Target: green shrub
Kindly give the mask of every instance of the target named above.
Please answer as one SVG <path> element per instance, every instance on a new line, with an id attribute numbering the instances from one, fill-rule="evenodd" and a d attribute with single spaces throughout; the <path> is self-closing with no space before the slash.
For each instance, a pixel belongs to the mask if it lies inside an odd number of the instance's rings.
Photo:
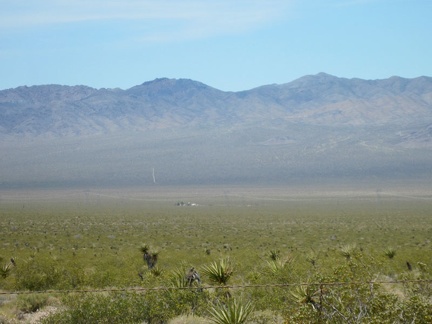
<path id="1" fill-rule="evenodd" d="M 144 293 L 132 292 L 99 293 L 87 294 L 83 295 L 79 294 L 73 294 L 68 296 L 63 300 L 66 307 L 64 311 L 52 315 L 45 319 L 43 323 L 140 323 L 144 322 L 149 323 L 166 323 L 169 319 L 182 314 L 194 314 L 199 315 L 205 312 L 208 297 L 206 293 L 192 290 L 162 290 L 158 291 L 149 291 Z"/>
<path id="2" fill-rule="evenodd" d="M 25 262 L 21 262 L 19 266 L 16 267 L 16 289 L 21 290 L 28 290 L 35 291 L 51 289 L 55 288 L 58 283 L 61 282 L 61 273 L 57 267 L 51 262 L 47 260 L 41 260 L 31 259 Z"/>
<path id="3" fill-rule="evenodd" d="M 115 293 L 109 294 L 95 293 L 97 294 L 77 295 L 71 295 L 66 298 L 64 302 L 67 308 L 65 311 L 51 315 L 42 322 L 44 323 L 138 323 L 144 321 L 151 323 L 160 323 L 167 320 L 170 316 L 170 312 L 165 306 L 162 301 L 157 298 L 156 294 L 151 293 L 147 294 L 127 293 Z"/>
<path id="4" fill-rule="evenodd" d="M 23 295 L 19 295 L 17 299 L 17 306 L 19 310 L 25 313 L 30 313 L 35 312 L 47 305 L 49 299 L 49 295 L 45 294 L 25 294 Z"/>

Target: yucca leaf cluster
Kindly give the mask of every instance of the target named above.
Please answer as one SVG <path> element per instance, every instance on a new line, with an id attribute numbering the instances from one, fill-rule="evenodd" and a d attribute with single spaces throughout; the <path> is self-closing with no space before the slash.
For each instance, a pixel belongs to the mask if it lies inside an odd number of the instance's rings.
<path id="1" fill-rule="evenodd" d="M 211 283 L 215 283 L 221 285 L 226 285 L 233 273 L 233 270 L 230 259 L 221 259 L 220 261 L 216 261 L 207 266 L 204 266 L 202 271 L 205 276 L 207 276 Z"/>
<path id="2" fill-rule="evenodd" d="M 254 308 L 251 302 L 247 302 L 243 303 L 235 299 L 229 299 L 226 304 L 219 303 L 214 306 L 210 308 L 209 313 L 213 322 L 217 324 L 238 324 L 245 323 Z"/>

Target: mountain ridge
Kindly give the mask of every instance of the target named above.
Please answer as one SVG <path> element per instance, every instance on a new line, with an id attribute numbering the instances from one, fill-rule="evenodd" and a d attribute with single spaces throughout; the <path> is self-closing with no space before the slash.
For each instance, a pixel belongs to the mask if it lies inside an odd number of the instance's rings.
<path id="1" fill-rule="evenodd" d="M 404 119 L 414 120 L 432 118 L 432 78 L 425 76 L 411 79 L 396 77 L 378 80 L 346 79 L 323 73 L 308 75 L 287 83 L 267 85 L 239 92 L 228 92 L 216 89 L 200 82 L 188 79 L 178 79 L 160 78 L 126 89 L 97 89 L 86 86 L 41 85 L 28 87 L 24 86 L 0 91 L 0 130 L 3 134 L 26 133 L 36 135 L 47 133 L 59 135 L 76 134 L 90 134 L 96 132 L 107 132 L 125 129 L 129 126 L 139 129 L 164 128 L 203 124 L 234 123 L 257 122 L 261 120 L 276 119 L 316 124 L 357 124 L 400 122 Z"/>

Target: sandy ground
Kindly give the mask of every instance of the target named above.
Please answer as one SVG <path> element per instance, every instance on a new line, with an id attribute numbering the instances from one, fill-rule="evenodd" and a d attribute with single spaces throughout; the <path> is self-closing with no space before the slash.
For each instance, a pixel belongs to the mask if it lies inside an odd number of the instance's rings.
<path id="1" fill-rule="evenodd" d="M 23 323 L 30 324 L 35 324 L 39 323 L 42 318 L 47 316 L 57 311 L 57 308 L 53 306 L 48 306 L 43 308 L 43 309 L 33 313 L 23 314 L 22 319 L 21 317 L 19 321 Z"/>
<path id="2" fill-rule="evenodd" d="M 391 198 L 396 199 L 432 199 L 432 184 L 419 182 L 401 183 L 389 183 L 382 184 L 366 183 L 353 185 L 347 184 L 323 185 L 273 186 L 197 186 L 184 186 L 180 187 L 168 186 L 154 186 L 138 188 L 98 188 L 72 189 L 68 188 L 54 189 L 0 189 L 0 202 L 27 201 L 45 201 L 92 200 L 106 198 L 110 200 L 151 201 L 165 201 L 182 200 L 187 201 L 199 199 L 211 200 L 236 199 L 259 200 L 274 200 L 287 201 L 301 199 L 330 199 L 334 198 L 363 199 Z"/>

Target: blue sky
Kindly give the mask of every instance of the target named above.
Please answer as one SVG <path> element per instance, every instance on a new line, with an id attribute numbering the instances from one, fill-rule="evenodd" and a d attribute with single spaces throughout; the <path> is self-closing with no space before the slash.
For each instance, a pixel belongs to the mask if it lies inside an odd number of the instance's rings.
<path id="1" fill-rule="evenodd" d="M 97 88 L 127 88 L 160 77 L 193 79 L 222 90 L 237 91 L 273 83 L 286 83 L 305 75 L 324 72 L 341 77 L 371 79 L 382 79 L 395 75 L 411 78 L 423 75 L 432 76 L 432 0 L 151 0 L 0 0 L 0 89 L 43 84 L 86 85 Z"/>

